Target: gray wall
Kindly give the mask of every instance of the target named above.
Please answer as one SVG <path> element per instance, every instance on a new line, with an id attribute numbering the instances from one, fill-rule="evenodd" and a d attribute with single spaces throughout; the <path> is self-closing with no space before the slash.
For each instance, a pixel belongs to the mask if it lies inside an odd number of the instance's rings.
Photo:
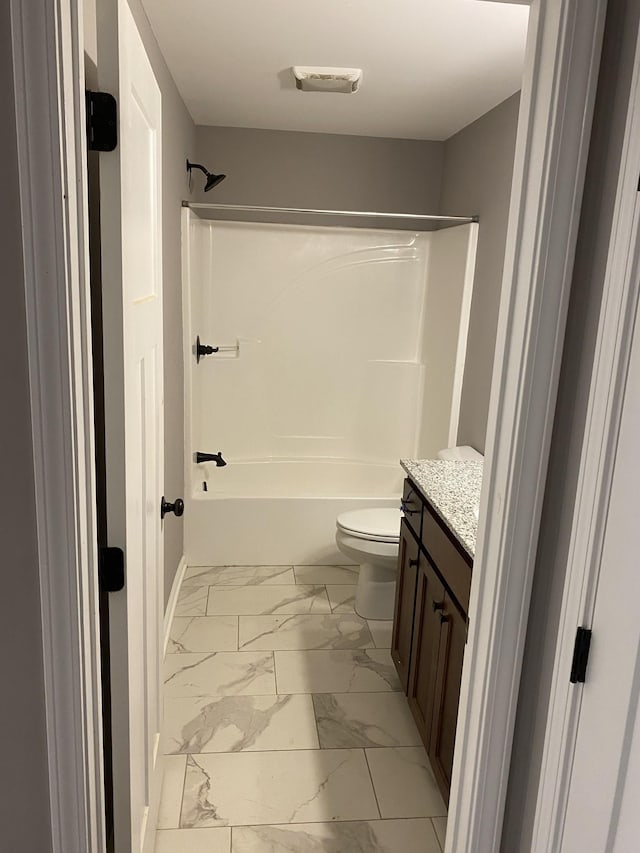
<path id="1" fill-rule="evenodd" d="M 476 267 L 462 396 L 458 443 L 470 445 L 484 453 L 487 420 L 503 266 L 519 105 L 519 92 L 446 141 L 441 196 L 438 210 L 442 214 L 478 214 L 480 218 Z"/>
<path id="2" fill-rule="evenodd" d="M 196 130 L 196 158 L 211 171 L 227 173 L 227 180 L 205 195 L 201 190 L 203 175 L 194 173 L 194 187 L 198 201 L 259 205 L 423 213 L 437 213 L 440 196 L 444 144 L 439 142 L 237 128 L 199 126 Z"/>
<path id="3" fill-rule="evenodd" d="M 184 374 L 182 328 L 181 245 L 181 201 L 190 197 L 185 164 L 187 157 L 193 157 L 195 150 L 195 126 L 180 96 L 160 51 L 145 13 L 139 0 L 129 0 L 138 27 L 162 93 L 163 155 L 163 268 L 165 432 L 165 494 L 169 500 L 184 496 Z M 183 550 L 183 521 L 170 514 L 164 521 L 165 604 L 168 597 Z"/>
<path id="4" fill-rule="evenodd" d="M 554 430 L 544 503 L 520 691 L 501 849 L 506 853 L 529 849 L 541 762 L 555 648 L 569 548 L 569 539 L 576 494 L 597 328 L 602 302 L 604 273 L 609 242 L 627 105 L 629 97 L 633 56 L 640 17 L 640 0 L 609 0 L 605 39 L 576 256 Z"/>
<path id="5" fill-rule="evenodd" d="M 51 840 L 44 704 L 44 686 L 39 582 L 28 369 L 28 359 L 18 177 L 9 3 L 0 5 L 0 110 L 3 117 L 3 130 L 0 137 L 0 264 L 2 271 L 2 309 L 0 313 L 0 385 L 2 392 L 3 415 L 0 419 L 0 445 L 4 449 L 0 495 L 0 539 L 2 543 L 2 592 L 0 596 L 0 630 L 2 654 L 3 697 L 0 701 L 0 746 L 2 785 L 0 800 L 0 849 L 14 853 L 46 853 L 51 850 Z"/>

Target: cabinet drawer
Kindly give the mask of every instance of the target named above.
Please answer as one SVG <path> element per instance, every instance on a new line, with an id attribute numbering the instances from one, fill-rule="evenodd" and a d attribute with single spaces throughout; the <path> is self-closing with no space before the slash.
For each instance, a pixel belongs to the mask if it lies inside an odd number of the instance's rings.
<path id="1" fill-rule="evenodd" d="M 421 523 L 423 508 L 423 500 L 419 492 L 409 479 L 406 479 L 404 485 L 401 506 L 405 520 L 419 539 L 421 532 Z"/>
<path id="2" fill-rule="evenodd" d="M 435 566 L 464 612 L 468 612 L 469 599 L 471 580 L 471 559 L 468 555 L 464 555 L 453 542 L 430 507 L 426 505 L 422 514 L 422 524 L 421 543 Z"/>

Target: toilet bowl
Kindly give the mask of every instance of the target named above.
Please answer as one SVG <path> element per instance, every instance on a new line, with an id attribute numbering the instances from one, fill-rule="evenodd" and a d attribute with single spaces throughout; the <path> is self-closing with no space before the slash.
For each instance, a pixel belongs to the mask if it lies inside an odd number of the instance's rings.
<path id="1" fill-rule="evenodd" d="M 374 620 L 391 620 L 393 617 L 401 516 L 400 510 L 393 508 L 373 508 L 349 511 L 341 514 L 336 519 L 336 544 L 342 554 L 360 565 L 360 569 L 356 593 L 355 611 L 363 618 Z"/>

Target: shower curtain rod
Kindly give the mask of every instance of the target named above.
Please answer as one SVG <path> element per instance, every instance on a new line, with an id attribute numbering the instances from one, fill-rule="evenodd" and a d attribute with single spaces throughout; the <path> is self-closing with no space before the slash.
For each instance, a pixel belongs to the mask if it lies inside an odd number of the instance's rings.
<path id="1" fill-rule="evenodd" d="M 211 218 L 215 218 L 215 214 L 239 214 L 249 217 L 255 214 L 274 217 L 283 216 L 315 216 L 331 218 L 335 217 L 368 220 L 387 220 L 397 223 L 416 223 L 416 230 L 433 230 L 441 228 L 478 222 L 478 216 L 444 216 L 408 213 L 361 211 L 311 209 L 302 208 L 220 204 L 191 202 L 184 200 L 182 205 L 204 215 L 209 213 Z"/>

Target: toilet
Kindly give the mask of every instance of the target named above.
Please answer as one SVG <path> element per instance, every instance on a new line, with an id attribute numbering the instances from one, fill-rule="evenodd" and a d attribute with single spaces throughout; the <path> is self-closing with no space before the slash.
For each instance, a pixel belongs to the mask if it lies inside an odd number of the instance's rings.
<path id="1" fill-rule="evenodd" d="M 355 610 L 357 614 L 366 619 L 379 620 L 388 620 L 393 618 L 401 517 L 400 508 L 369 508 L 349 511 L 339 514 L 336 521 L 336 543 L 339 550 L 347 557 L 360 565 L 359 577 L 356 592 Z"/>
<path id="2" fill-rule="evenodd" d="M 348 511 L 340 514 L 336 520 L 336 545 L 341 552 L 360 566 L 355 605 L 356 613 L 363 618 L 373 620 L 392 620 L 394 610 L 400 530 L 402 514 L 399 508 L 368 508 Z M 448 448 L 440 451 L 437 458 L 453 460 L 473 460 L 482 461 L 483 456 L 470 446 Z"/>

